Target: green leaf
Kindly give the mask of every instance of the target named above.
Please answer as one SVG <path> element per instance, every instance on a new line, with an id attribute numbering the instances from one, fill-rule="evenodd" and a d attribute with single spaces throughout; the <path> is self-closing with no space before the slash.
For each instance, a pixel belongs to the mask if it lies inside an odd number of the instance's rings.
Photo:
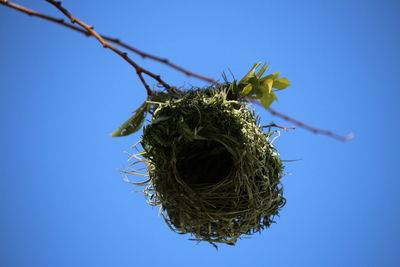
<path id="1" fill-rule="evenodd" d="M 291 85 L 290 81 L 286 78 L 278 78 L 274 80 L 272 87 L 278 89 L 278 90 L 282 90 L 285 89 Z"/>
<path id="2" fill-rule="evenodd" d="M 261 85 L 262 83 L 262 86 L 266 88 L 265 91 L 265 93 L 270 94 L 272 91 L 273 83 L 274 83 L 273 79 L 269 78 L 267 79 L 263 79 Z"/>
<path id="3" fill-rule="evenodd" d="M 263 63 L 255 63 L 251 69 L 240 81 L 237 85 L 237 87 L 242 97 L 253 99 L 260 99 L 262 105 L 267 109 L 277 98 L 275 93 L 272 88 L 280 90 L 287 88 L 291 84 L 287 78 L 279 78 L 280 72 L 276 72 L 268 75 L 264 77 L 262 77 L 268 68 L 268 64 L 263 64 L 259 71 L 256 73 L 257 68 Z"/>
<path id="4" fill-rule="evenodd" d="M 256 63 L 248 73 L 240 80 L 239 84 L 243 84 L 247 83 L 247 82 L 250 78 L 255 76 L 254 74 L 255 70 L 263 63 Z"/>
<path id="5" fill-rule="evenodd" d="M 244 95 L 249 95 L 251 92 L 253 88 L 252 84 L 247 84 L 243 89 L 241 93 Z"/>
<path id="6" fill-rule="evenodd" d="M 261 68 L 257 74 L 256 75 L 257 78 L 261 78 L 261 77 L 265 72 L 268 68 L 269 66 L 270 65 L 265 63 Z"/>
<path id="7" fill-rule="evenodd" d="M 278 78 L 280 74 L 280 72 L 275 72 L 273 73 L 268 75 L 262 78 L 263 79 L 272 79 L 274 80 Z"/>
<path id="8" fill-rule="evenodd" d="M 262 105 L 267 109 L 273 102 L 273 101 L 277 99 L 277 98 L 275 94 L 272 90 L 273 79 L 271 78 L 267 79 L 264 79 L 259 87 L 257 91 L 257 96 L 260 100 Z"/>
<path id="9" fill-rule="evenodd" d="M 119 129 L 109 135 L 113 137 L 120 137 L 129 135 L 134 133 L 138 131 L 142 126 L 148 111 L 151 105 L 145 101 L 135 112 L 135 114 L 124 123 Z"/>
<path id="10" fill-rule="evenodd" d="M 261 97 L 260 99 L 261 103 L 264 107 L 264 108 L 268 109 L 271 104 L 276 100 L 277 100 L 277 98 L 274 92 L 273 91 L 269 94 L 266 94 Z"/>

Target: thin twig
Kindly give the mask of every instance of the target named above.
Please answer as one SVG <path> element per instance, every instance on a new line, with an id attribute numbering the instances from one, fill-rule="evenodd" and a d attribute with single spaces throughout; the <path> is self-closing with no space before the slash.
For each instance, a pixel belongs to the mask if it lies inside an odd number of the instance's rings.
<path id="1" fill-rule="evenodd" d="M 284 126 L 278 125 L 274 123 L 271 123 L 271 124 L 263 126 L 260 127 L 264 128 L 268 128 L 273 127 L 279 128 L 285 130 L 294 129 L 297 127 L 289 126 Z"/>
<path id="2" fill-rule="evenodd" d="M 55 18 L 38 12 L 19 5 L 10 2 L 6 0 L 0 0 L 0 4 L 2 4 L 9 7 L 27 14 L 27 15 L 32 16 L 38 17 L 44 19 L 61 25 L 67 27 L 71 29 L 79 32 L 88 36 L 90 36 L 90 33 L 78 27 L 68 23 L 64 21 L 64 19 Z"/>
<path id="3" fill-rule="evenodd" d="M 216 83 L 215 79 L 196 73 L 190 71 L 171 62 L 167 59 L 156 56 L 142 51 L 136 48 L 121 41 L 120 39 L 107 36 L 108 35 L 99 34 L 103 39 L 113 43 L 122 47 L 137 54 L 143 58 L 148 58 L 166 65 L 178 71 L 183 73 L 188 76 L 197 78 L 204 81 L 211 83 Z M 10 2 L 6 0 L 0 0 L 0 3 L 16 10 L 24 13 L 30 16 L 35 16 L 58 24 L 81 33 L 88 37 L 93 36 L 86 30 L 69 23 L 64 21 L 64 19 L 57 18 L 43 14 L 38 12 Z"/>
<path id="4" fill-rule="evenodd" d="M 345 136 L 341 136 L 330 131 L 315 128 L 295 119 L 294 119 L 275 110 L 270 108 L 268 108 L 268 109 L 272 115 L 279 117 L 285 120 L 293 123 L 298 126 L 310 131 L 316 134 L 321 134 L 326 135 L 338 140 L 342 141 L 346 141 L 351 139 L 355 137 L 354 136 L 353 132 Z"/>
<path id="5" fill-rule="evenodd" d="M 152 95 L 153 93 L 149 86 L 146 82 L 142 75 L 144 73 L 154 79 L 164 87 L 168 90 L 171 86 L 162 80 L 160 76 L 153 73 L 145 69 L 140 66 L 129 57 L 128 57 L 127 53 L 123 52 L 109 43 L 97 33 L 94 29 L 94 27 L 87 24 L 82 21 L 74 16 L 66 9 L 62 6 L 60 1 L 46 0 L 49 3 L 53 5 L 58 9 L 66 16 L 70 19 L 71 23 L 75 23 L 79 25 L 85 29 L 101 43 L 103 47 L 111 50 L 120 56 L 132 66 L 134 67 L 142 83 L 146 89 L 148 95 Z"/>
<path id="6" fill-rule="evenodd" d="M 268 111 L 273 115 L 290 122 L 293 123 L 298 126 L 303 128 L 316 134 L 322 134 L 333 138 L 342 141 L 346 141 L 354 138 L 354 133 L 350 133 L 345 136 L 342 136 L 327 130 L 324 130 L 313 127 L 293 118 L 290 117 L 275 110 L 271 108 L 268 108 Z M 262 106 L 262 104 L 256 99 L 247 99 L 248 101 L 256 104 Z M 274 126 L 277 127 L 277 125 Z"/>
<path id="7" fill-rule="evenodd" d="M 183 73 L 188 76 L 194 77 L 207 82 L 215 84 L 216 80 L 212 78 L 195 73 L 181 67 L 171 62 L 167 59 L 163 58 L 150 54 L 146 53 L 135 48 L 129 45 L 122 42 L 118 39 L 113 38 L 109 37 L 103 35 L 103 38 L 109 41 L 119 45 L 139 55 L 143 58 L 148 58 L 162 63 L 178 71 Z"/>

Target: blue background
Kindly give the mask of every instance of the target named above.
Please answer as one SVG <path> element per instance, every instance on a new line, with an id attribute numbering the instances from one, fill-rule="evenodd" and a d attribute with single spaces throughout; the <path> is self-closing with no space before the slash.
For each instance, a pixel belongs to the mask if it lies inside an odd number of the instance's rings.
<path id="1" fill-rule="evenodd" d="M 355 132 L 356 138 L 345 143 L 298 128 L 293 131 L 283 132 L 275 144 L 284 160 L 303 159 L 285 164 L 288 175 L 283 178 L 287 202 L 275 224 L 260 235 L 239 241 L 235 247 L 221 245 L 218 251 L 206 243 L 198 244 L 169 230 L 155 208 L 150 208 L 142 194 L 131 192 L 138 189 L 124 182 L 117 169 L 126 168 L 128 156 L 123 153 L 139 140 L 140 133 L 124 138 L 111 138 L 108 134 L 120 126 L 146 97 L 146 92 L 130 66 L 110 51 L 104 49 L 93 39 L 49 22 L 20 13 L 0 5 L 0 154 L 0 266 L 295 266 L 400 266 L 400 236 L 398 154 L 399 118 L 400 2 L 387 0 L 361 1 L 258 1 L 254 0 L 240 1 L 66 1 L 62 3 L 77 17 L 94 26 L 99 32 L 117 37 L 142 50 L 164 57 L 192 71 L 218 79 L 229 69 L 240 79 L 256 61 L 271 62 L 270 71 L 280 71 L 292 81 L 292 86 L 278 94 L 279 100 L 273 108 L 312 125 L 344 134 Z M 203 86 L 207 83 L 186 76 L 165 66 L 130 53 L 131 57 L 143 66 L 162 76 L 165 81 L 176 86 Z M 20 4 L 57 17 L 63 17 L 56 9 L 44 2 L 19 0 Z M 263 123 L 275 122 L 286 126 L 292 126 L 257 106 Z"/>

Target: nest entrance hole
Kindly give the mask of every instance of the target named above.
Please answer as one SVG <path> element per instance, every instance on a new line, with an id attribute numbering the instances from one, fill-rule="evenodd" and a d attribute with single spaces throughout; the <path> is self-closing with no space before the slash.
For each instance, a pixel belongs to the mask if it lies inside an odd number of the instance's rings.
<path id="1" fill-rule="evenodd" d="M 197 140 L 189 143 L 177 154 L 178 164 L 177 169 L 180 177 L 188 186 L 195 187 L 201 185 L 209 185 L 216 184 L 226 178 L 229 174 L 233 166 L 233 160 L 231 155 L 223 145 L 217 141 L 201 140 Z"/>

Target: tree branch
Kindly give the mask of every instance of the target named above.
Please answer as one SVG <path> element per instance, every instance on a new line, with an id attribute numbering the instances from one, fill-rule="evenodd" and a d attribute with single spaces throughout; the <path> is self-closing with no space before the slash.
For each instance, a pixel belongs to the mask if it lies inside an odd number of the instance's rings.
<path id="1" fill-rule="evenodd" d="M 212 78 L 197 74 L 178 66 L 166 59 L 146 53 L 120 41 L 119 39 L 110 37 L 97 33 L 92 26 L 90 26 L 75 17 L 58 2 L 53 0 L 45 0 L 52 4 L 70 19 L 72 23 L 76 23 L 82 27 L 81 28 L 67 22 L 62 19 L 52 17 L 24 7 L 10 2 L 7 0 L 0 0 L 0 4 L 4 5 L 29 15 L 30 16 L 34 16 L 56 23 L 81 33 L 89 37 L 94 36 L 105 48 L 109 48 L 120 56 L 131 65 L 134 67 L 139 78 L 145 87 L 149 96 L 153 93 L 143 77 L 143 73 L 153 78 L 168 90 L 171 87 L 161 79 L 161 77 L 143 68 L 127 56 L 127 54 L 116 48 L 106 41 L 111 42 L 135 53 L 144 58 L 148 58 L 160 62 L 185 74 L 211 83 L 216 83 L 216 81 Z M 352 139 L 355 135 L 351 133 L 345 136 L 341 136 L 329 131 L 316 128 L 308 125 L 302 122 L 292 118 L 277 111 L 269 108 L 271 114 L 293 123 L 300 127 L 312 132 L 329 136 L 338 140 L 345 141 Z M 281 127 L 275 124 L 272 126 L 285 129 L 290 129 L 293 127 Z M 249 100 L 250 101 L 259 104 L 257 101 Z"/>
<path id="2" fill-rule="evenodd" d="M 162 63 L 178 71 L 183 73 L 188 76 L 197 78 L 204 81 L 215 84 L 216 80 L 212 78 L 196 73 L 192 72 L 177 65 L 171 62 L 167 59 L 156 56 L 139 50 L 129 45 L 122 42 L 118 39 L 109 37 L 102 35 L 104 39 L 105 39 L 129 50 L 139 55 L 143 58 L 148 58 Z"/>
<path id="3" fill-rule="evenodd" d="M 52 0 L 45 0 L 49 3 L 53 5 L 58 9 L 66 16 L 70 19 L 71 23 L 75 23 L 79 25 L 83 28 L 100 42 L 104 48 L 108 48 L 120 56 L 132 66 L 134 67 L 142 83 L 146 89 L 148 95 L 152 95 L 153 93 L 149 86 L 146 82 L 142 75 L 144 73 L 151 77 L 159 83 L 168 90 L 171 86 L 162 80 L 160 76 L 153 73 L 145 69 L 140 66 L 129 57 L 128 57 L 127 53 L 123 52 L 109 43 L 99 34 L 94 30 L 94 27 L 87 24 L 82 21 L 74 16 L 66 9 L 61 5 L 61 2 Z"/>
<path id="4" fill-rule="evenodd" d="M 197 78 L 204 81 L 211 83 L 216 83 L 216 81 L 212 78 L 195 73 L 190 71 L 171 62 L 167 59 L 156 56 L 142 51 L 136 48 L 121 41 L 120 39 L 111 37 L 105 35 L 99 34 L 103 39 L 115 44 L 137 54 L 143 58 L 148 58 L 166 65 L 188 76 Z M 0 4 L 7 6 L 16 10 L 24 13 L 30 16 L 35 16 L 58 24 L 81 33 L 89 37 L 93 35 L 86 30 L 64 21 L 64 19 L 57 18 L 46 15 L 38 12 L 10 2 L 6 0 L 0 0 Z"/>
<path id="5" fill-rule="evenodd" d="M 321 134 L 326 135 L 338 140 L 342 141 L 346 141 L 351 139 L 355 137 L 353 133 L 348 134 L 345 136 L 341 136 L 330 131 L 315 128 L 304 123 L 298 120 L 294 119 L 275 110 L 268 107 L 268 111 L 273 115 L 281 118 L 285 120 L 293 123 L 298 126 L 310 131 L 316 134 Z"/>

